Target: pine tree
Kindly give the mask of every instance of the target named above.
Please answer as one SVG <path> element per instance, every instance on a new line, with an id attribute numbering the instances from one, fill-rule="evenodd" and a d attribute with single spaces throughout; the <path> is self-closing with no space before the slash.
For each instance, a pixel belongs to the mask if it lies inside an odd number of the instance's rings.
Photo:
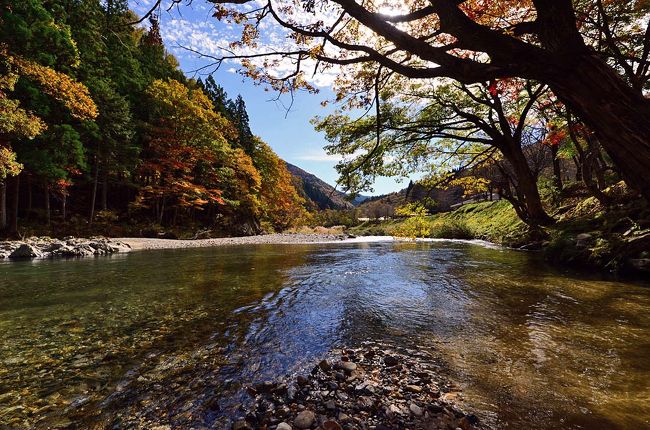
<path id="1" fill-rule="evenodd" d="M 238 140 L 239 146 L 243 148 L 249 155 L 253 153 L 255 148 L 255 142 L 253 138 L 254 137 L 250 128 L 249 121 L 249 117 L 247 112 L 245 103 L 242 96 L 239 94 L 233 104 L 233 118 L 239 134 Z"/>

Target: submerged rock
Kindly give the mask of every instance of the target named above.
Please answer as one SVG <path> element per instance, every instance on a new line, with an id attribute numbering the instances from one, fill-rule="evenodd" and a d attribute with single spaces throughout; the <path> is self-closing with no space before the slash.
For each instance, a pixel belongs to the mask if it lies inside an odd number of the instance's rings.
<path id="1" fill-rule="evenodd" d="M 462 398 L 459 387 L 441 379 L 435 372 L 436 367 L 419 351 L 395 351 L 383 345 L 379 346 L 372 344 L 363 348 L 334 351 L 326 359 L 319 362 L 307 376 L 300 375 L 291 380 L 267 384 L 264 390 L 249 390 L 255 399 L 252 409 L 246 411 L 247 423 L 256 428 L 273 430 L 306 429 L 328 430 L 405 429 L 461 429 L 466 430 L 482 428 L 474 415 L 466 415 L 459 407 Z M 271 387 L 289 386 L 287 390 L 267 389 Z M 446 392 L 441 398 L 440 390 Z"/>

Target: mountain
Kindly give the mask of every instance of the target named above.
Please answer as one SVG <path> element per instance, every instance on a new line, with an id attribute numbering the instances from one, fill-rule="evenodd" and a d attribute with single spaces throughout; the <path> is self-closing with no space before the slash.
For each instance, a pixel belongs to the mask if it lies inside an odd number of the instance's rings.
<path id="1" fill-rule="evenodd" d="M 352 203 L 354 206 L 358 206 L 362 204 L 365 201 L 373 197 L 369 196 L 361 195 L 359 194 L 352 199 Z"/>
<path id="2" fill-rule="evenodd" d="M 435 212 L 444 212 L 450 210 L 451 206 L 463 200 L 463 190 L 459 187 L 451 187 L 444 189 L 436 188 L 432 190 L 426 188 L 419 184 L 410 183 L 408 187 L 397 192 L 375 197 L 366 198 L 358 207 L 361 217 L 377 218 L 382 217 L 392 216 L 396 208 L 408 202 L 420 201 L 427 197 L 435 201 L 437 205 L 430 211 Z"/>
<path id="3" fill-rule="evenodd" d="M 339 191 L 316 176 L 292 164 L 285 162 L 288 170 L 296 178 L 295 185 L 299 192 L 307 199 L 313 203 L 315 207 L 322 210 L 329 209 L 345 210 L 354 208 L 354 204 L 348 200 L 347 194 Z"/>

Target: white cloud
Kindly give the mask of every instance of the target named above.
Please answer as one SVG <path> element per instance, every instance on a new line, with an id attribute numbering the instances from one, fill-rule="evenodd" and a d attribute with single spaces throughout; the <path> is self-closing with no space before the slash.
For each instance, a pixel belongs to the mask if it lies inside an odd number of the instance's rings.
<path id="1" fill-rule="evenodd" d="M 339 155 L 334 155 L 328 154 L 322 150 L 317 152 L 312 152 L 304 154 L 299 155 L 292 157 L 295 160 L 305 161 L 324 162 L 338 162 L 344 159 Z"/>
<path id="2" fill-rule="evenodd" d="M 172 9 L 169 13 L 165 12 L 169 5 L 164 5 L 172 0 L 165 0 L 161 6 L 161 33 L 168 49 L 175 55 L 183 58 L 198 57 L 202 54 L 213 57 L 229 56 L 233 50 L 229 43 L 239 39 L 241 28 L 237 25 L 221 22 L 200 11 L 206 11 L 203 7 L 190 6 L 189 8 Z M 235 54 L 246 55 L 264 51 L 269 53 L 296 49 L 292 42 L 288 37 L 288 31 L 266 19 L 260 26 L 262 37 L 258 47 L 254 48 L 246 46 L 234 49 Z M 321 69 L 314 73 L 317 61 L 310 59 L 302 62 L 301 66 L 306 80 L 313 85 L 321 88 L 332 87 L 341 70 L 337 67 L 331 67 L 325 70 Z M 276 65 L 264 67 L 271 77 L 279 78 L 292 74 L 295 70 L 296 65 L 292 59 L 286 58 Z M 131 7 L 140 14 L 147 12 L 152 4 L 152 0 L 130 0 Z M 234 59 L 223 62 L 229 65 L 229 72 L 235 71 L 240 64 L 239 60 Z M 256 58 L 250 61 L 255 65 L 263 68 L 266 58 Z M 215 61 L 205 56 L 202 60 L 204 65 L 209 65 Z M 263 6 L 264 0 L 255 1 L 256 7 Z M 250 4 L 246 4 L 243 8 L 250 8 Z"/>

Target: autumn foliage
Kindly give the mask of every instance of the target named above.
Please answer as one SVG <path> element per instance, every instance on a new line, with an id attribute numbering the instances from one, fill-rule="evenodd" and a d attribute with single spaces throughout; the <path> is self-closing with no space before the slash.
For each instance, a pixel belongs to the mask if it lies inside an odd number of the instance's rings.
<path id="1" fill-rule="evenodd" d="M 148 31 L 132 25 L 134 17 L 126 2 L 20 0 L 0 4 L 0 190 L 1 229 L 17 234 L 21 219 L 42 222 L 76 220 L 76 224 L 92 226 L 109 219 L 156 229 L 184 225 L 189 230 L 209 229 L 216 234 L 251 234 L 289 227 L 303 216 L 304 208 L 284 164 L 267 145 L 252 134 L 243 97 L 231 101 L 211 76 L 204 82 L 186 78 L 179 69 L 177 60 L 164 49 L 156 17 L 151 17 Z"/>

